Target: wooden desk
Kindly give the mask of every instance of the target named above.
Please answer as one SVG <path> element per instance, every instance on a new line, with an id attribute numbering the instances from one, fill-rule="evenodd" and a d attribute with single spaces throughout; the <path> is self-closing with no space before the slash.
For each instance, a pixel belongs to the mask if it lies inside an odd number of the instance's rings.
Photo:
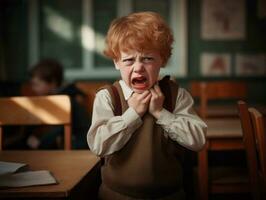
<path id="1" fill-rule="evenodd" d="M 88 150 L 65 151 L 0 151 L 0 161 L 10 161 L 27 163 L 31 170 L 42 170 L 42 169 L 51 171 L 59 183 L 56 185 L 38 186 L 18 188 L 14 188 L 0 189 L 0 199 L 16 198 L 25 199 L 31 198 L 32 199 L 81 199 L 95 199 L 97 194 L 96 187 L 99 182 L 99 174 L 97 174 L 99 165 L 99 158 L 94 155 Z"/>
<path id="2" fill-rule="evenodd" d="M 223 118 L 224 116 L 229 117 L 238 117 L 238 109 L 236 104 L 234 103 L 235 104 L 221 105 L 208 105 L 207 112 L 208 119 L 209 118 Z M 266 105 L 258 104 L 259 105 L 255 105 L 257 104 L 253 105 L 251 103 L 250 107 L 254 107 L 256 108 L 265 115 L 266 115 Z M 199 106 L 195 106 L 195 109 L 198 113 L 200 109 L 200 107 Z"/>
<path id="3" fill-rule="evenodd" d="M 208 200 L 208 193 L 219 193 L 219 191 L 223 190 L 227 190 L 227 192 L 237 192 L 230 190 L 230 185 L 225 189 L 224 186 L 222 190 L 219 185 L 213 185 L 209 186 L 209 179 L 208 156 L 208 150 L 216 151 L 237 150 L 244 150 L 244 145 L 242 139 L 242 133 L 240 121 L 238 118 L 217 118 L 215 119 L 208 119 L 204 121 L 208 124 L 208 129 L 206 139 L 206 144 L 204 148 L 198 155 L 198 178 L 199 182 L 200 198 L 203 200 Z M 246 189 L 247 193 L 249 190 L 247 187 Z M 242 184 L 239 188 L 242 188 Z"/>

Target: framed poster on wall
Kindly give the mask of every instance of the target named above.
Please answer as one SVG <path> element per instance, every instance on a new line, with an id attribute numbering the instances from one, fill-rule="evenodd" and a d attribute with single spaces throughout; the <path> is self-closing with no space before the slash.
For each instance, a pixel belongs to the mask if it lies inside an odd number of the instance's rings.
<path id="1" fill-rule="evenodd" d="M 236 64 L 236 75 L 241 76 L 266 76 L 266 54 L 243 54 L 238 54 L 235 56 Z"/>
<path id="2" fill-rule="evenodd" d="M 231 58 L 230 54 L 226 53 L 202 53 L 200 58 L 201 62 L 200 67 L 201 65 L 201 74 L 204 76 L 216 76 L 214 77 L 221 76 L 229 76 L 231 73 Z"/>
<path id="3" fill-rule="evenodd" d="M 202 39 L 209 40 L 224 40 L 245 39 L 245 28 L 246 30 L 245 23 L 245 0 L 202 0 L 201 15 L 201 35 Z"/>

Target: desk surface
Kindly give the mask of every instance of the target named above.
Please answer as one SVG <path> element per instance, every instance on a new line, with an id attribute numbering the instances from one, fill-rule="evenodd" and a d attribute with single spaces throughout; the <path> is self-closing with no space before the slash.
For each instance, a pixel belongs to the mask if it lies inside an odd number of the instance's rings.
<path id="1" fill-rule="evenodd" d="M 92 169 L 98 163 L 99 159 L 88 150 L 62 151 L 0 151 L 0 161 L 10 161 L 26 163 L 29 165 L 30 170 L 47 170 L 51 171 L 59 183 L 56 185 L 38 186 L 18 188 L 12 188 L 0 189 L 0 197 L 63 197 L 67 197 L 71 191 Z"/>
<path id="2" fill-rule="evenodd" d="M 223 105 L 208 105 L 207 108 L 207 116 L 210 117 L 216 117 L 216 118 L 228 116 L 229 117 L 238 117 L 238 108 L 236 102 L 235 104 Z M 253 107 L 257 109 L 262 113 L 265 115 L 266 115 L 266 105 L 252 105 L 252 104 L 248 106 L 251 107 Z M 199 106 L 195 106 L 195 109 L 198 111 L 200 107 Z"/>
<path id="3" fill-rule="evenodd" d="M 240 119 L 236 118 L 214 118 L 212 119 L 206 119 L 205 121 L 208 127 L 207 132 L 207 138 L 242 138 L 242 131 L 241 126 Z"/>

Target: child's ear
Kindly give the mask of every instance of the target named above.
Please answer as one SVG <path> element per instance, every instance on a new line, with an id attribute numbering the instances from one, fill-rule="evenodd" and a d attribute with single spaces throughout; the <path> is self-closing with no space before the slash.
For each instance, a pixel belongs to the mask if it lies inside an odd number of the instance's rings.
<path id="1" fill-rule="evenodd" d="M 120 68 L 117 61 L 115 60 L 113 60 L 115 67 L 117 70 L 120 70 Z"/>

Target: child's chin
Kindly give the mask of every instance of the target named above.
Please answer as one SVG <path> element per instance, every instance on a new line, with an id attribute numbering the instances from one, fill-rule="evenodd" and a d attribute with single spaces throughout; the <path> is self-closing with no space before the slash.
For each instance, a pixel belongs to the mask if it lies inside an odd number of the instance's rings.
<path id="1" fill-rule="evenodd" d="M 136 93 L 140 94 L 150 89 L 151 88 L 146 87 L 148 88 L 143 89 L 139 89 L 133 88 L 133 91 Z"/>
<path id="2" fill-rule="evenodd" d="M 134 89 L 133 91 L 136 93 L 141 94 L 146 90 L 138 90 Z"/>

